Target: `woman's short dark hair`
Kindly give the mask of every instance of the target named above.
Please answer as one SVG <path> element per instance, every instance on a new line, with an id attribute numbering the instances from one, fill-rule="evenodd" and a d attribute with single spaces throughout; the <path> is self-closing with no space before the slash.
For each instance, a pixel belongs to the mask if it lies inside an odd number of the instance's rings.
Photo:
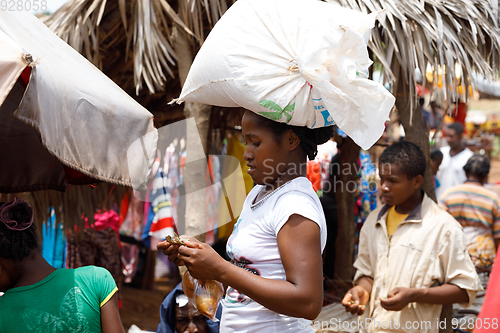
<path id="1" fill-rule="evenodd" d="M 0 221 L 0 258 L 9 259 L 20 261 L 29 256 L 32 252 L 32 250 L 38 250 L 39 247 L 35 224 L 33 224 L 28 228 L 21 231 L 9 229 L 6 224 Z M 33 211 L 27 203 L 26 205 L 18 205 L 12 209 L 12 219 L 16 221 L 20 224 L 26 223 L 33 218 Z M 0 207 L 4 206 L 4 202 L 0 202 Z"/>
<path id="2" fill-rule="evenodd" d="M 488 175 L 490 170 L 490 162 L 488 158 L 483 155 L 478 154 L 474 154 L 473 156 L 469 158 L 469 159 L 463 168 L 466 173 L 466 174 L 471 175 L 478 177 L 484 177 Z"/>
<path id="3" fill-rule="evenodd" d="M 406 141 L 402 141 L 393 144 L 385 149 L 379 157 L 379 164 L 396 164 L 400 167 L 402 172 L 406 174 L 408 179 L 410 179 L 420 175 L 424 177 L 426 169 L 426 159 L 424 154 L 420 148 L 414 143 Z"/>
<path id="4" fill-rule="evenodd" d="M 330 126 L 313 129 L 307 127 L 295 126 L 284 123 L 274 121 L 259 115 L 258 120 L 259 125 L 264 127 L 274 134 L 276 142 L 279 142 L 279 140 L 286 131 L 290 129 L 300 138 L 300 144 L 308 156 L 309 160 L 314 160 L 317 154 L 317 146 L 326 142 L 334 136 L 334 125 Z"/>

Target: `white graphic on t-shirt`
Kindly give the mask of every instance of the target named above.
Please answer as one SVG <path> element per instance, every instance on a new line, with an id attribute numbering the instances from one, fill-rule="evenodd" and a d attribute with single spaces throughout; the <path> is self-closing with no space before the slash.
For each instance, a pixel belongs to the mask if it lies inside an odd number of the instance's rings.
<path id="1" fill-rule="evenodd" d="M 56 315 L 36 309 L 28 309 L 23 315 L 23 319 L 27 332 L 42 333 L 54 333 L 68 331 L 79 333 L 84 333 L 89 332 L 89 328 L 88 321 L 82 313 L 83 308 L 82 301 L 82 290 L 78 287 L 74 287 L 68 291 L 61 302 L 58 315 Z"/>

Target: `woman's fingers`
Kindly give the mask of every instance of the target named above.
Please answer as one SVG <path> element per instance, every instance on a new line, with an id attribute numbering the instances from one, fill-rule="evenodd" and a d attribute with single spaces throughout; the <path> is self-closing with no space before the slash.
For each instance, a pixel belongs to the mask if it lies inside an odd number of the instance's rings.
<path id="1" fill-rule="evenodd" d="M 162 241 L 157 244 L 157 249 L 158 251 L 162 251 L 170 246 L 170 243 L 166 241 Z"/>

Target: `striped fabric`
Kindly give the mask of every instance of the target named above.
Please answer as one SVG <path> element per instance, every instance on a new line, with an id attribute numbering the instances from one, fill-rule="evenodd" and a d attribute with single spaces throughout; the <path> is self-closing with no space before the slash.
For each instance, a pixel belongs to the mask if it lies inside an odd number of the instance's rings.
<path id="1" fill-rule="evenodd" d="M 451 188 L 446 191 L 440 199 L 440 205 L 446 210 L 464 227 L 470 226 L 487 228 L 492 231 L 494 238 L 500 238 L 500 200 L 495 193 L 478 184 L 466 182 L 466 183 Z"/>
<path id="2" fill-rule="evenodd" d="M 500 238 L 500 200 L 496 194 L 477 183 L 468 182 L 451 188 L 446 191 L 440 199 L 440 205 L 446 210 L 462 225 L 467 245 L 467 249 L 471 257 L 472 261 L 476 267 L 491 267 L 495 259 L 496 253 L 494 238 Z"/>

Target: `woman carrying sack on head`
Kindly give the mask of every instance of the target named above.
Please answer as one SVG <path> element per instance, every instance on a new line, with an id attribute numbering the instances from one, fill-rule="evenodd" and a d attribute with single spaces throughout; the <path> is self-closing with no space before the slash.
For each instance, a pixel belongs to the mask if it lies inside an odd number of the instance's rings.
<path id="1" fill-rule="evenodd" d="M 228 286 L 222 302 L 223 308 L 220 330 L 224 333 L 313 332 L 311 323 L 321 311 L 323 302 L 322 254 L 326 241 L 326 225 L 323 210 L 317 195 L 306 176 L 307 160 L 314 160 L 318 146 L 332 138 L 334 123 L 366 150 L 383 134 L 384 125 L 395 99 L 382 85 L 367 79 L 366 74 L 371 63 L 367 50 L 369 33 L 375 22 L 375 15 L 368 15 L 316 0 L 238 0 L 215 26 L 195 58 L 177 103 L 185 101 L 230 107 L 242 107 L 247 109 L 242 119 L 242 133 L 247 145 L 243 157 L 247 161 L 248 173 L 256 184 L 247 197 L 226 248 L 231 262 L 225 261 L 209 246 L 188 236 L 184 246 L 162 241 L 158 246 L 176 265 L 185 265 L 193 277 L 202 280 L 217 280 Z"/>
<path id="2" fill-rule="evenodd" d="M 222 315 L 221 332 L 241 332 L 251 327 L 251 332 L 301 332 L 310 325 L 307 320 L 299 322 L 298 318 L 315 319 L 321 310 L 323 302 L 322 261 L 321 255 L 326 243 L 326 224 L 322 208 L 318 198 L 306 176 L 307 157 L 314 160 L 317 145 L 326 142 L 333 134 L 333 126 L 313 130 L 275 122 L 247 110 L 242 118 L 242 132 L 247 145 L 244 156 L 249 168 L 248 172 L 256 184 L 245 200 L 242 212 L 228 241 L 227 250 L 231 262 L 224 260 L 208 245 L 195 240 L 185 241 L 187 246 L 170 245 L 167 241 L 158 246 L 176 265 L 185 264 L 193 277 L 205 280 L 217 280 L 228 286 Z"/>

